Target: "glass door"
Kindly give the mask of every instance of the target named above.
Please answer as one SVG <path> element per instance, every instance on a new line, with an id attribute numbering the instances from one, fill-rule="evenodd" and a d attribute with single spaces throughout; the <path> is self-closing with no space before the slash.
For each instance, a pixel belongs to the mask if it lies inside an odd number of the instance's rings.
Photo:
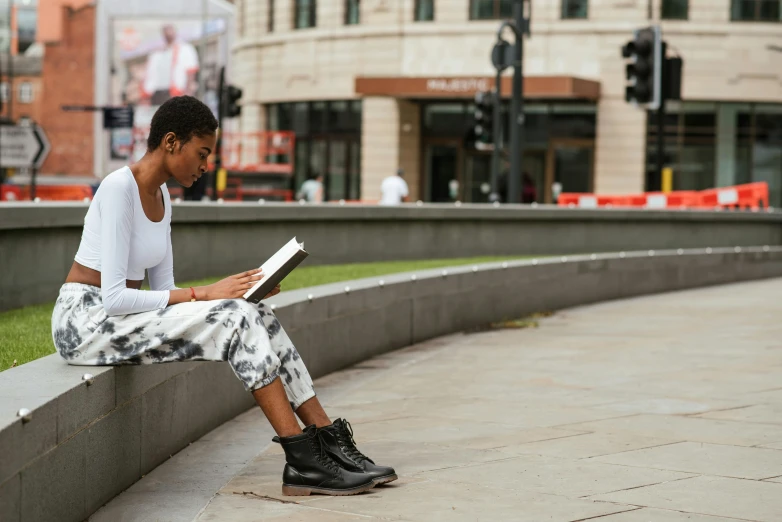
<path id="1" fill-rule="evenodd" d="M 555 202 L 553 191 L 554 185 L 561 192 L 592 192 L 594 184 L 594 142 L 590 140 L 559 140 L 551 142 L 548 152 L 547 166 L 546 202 Z"/>
<path id="2" fill-rule="evenodd" d="M 343 199 L 347 199 L 347 183 L 347 179 L 348 147 L 346 142 L 333 140 L 329 143 L 329 159 L 326 180 L 326 199 L 331 201 Z"/>
<path id="3" fill-rule="evenodd" d="M 442 144 L 429 144 L 425 146 L 426 200 L 430 202 L 450 202 L 458 198 L 459 178 L 459 144 L 444 143 Z"/>
<path id="4" fill-rule="evenodd" d="M 491 154 L 481 153 L 467 153 L 466 158 L 464 182 L 459 195 L 459 199 L 465 202 L 472 203 L 488 203 L 491 190 L 491 166 L 492 158 Z"/>

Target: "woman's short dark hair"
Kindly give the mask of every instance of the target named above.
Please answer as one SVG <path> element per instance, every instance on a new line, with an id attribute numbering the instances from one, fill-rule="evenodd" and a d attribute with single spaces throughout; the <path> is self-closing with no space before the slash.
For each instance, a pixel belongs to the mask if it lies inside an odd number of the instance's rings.
<path id="1" fill-rule="evenodd" d="M 192 96 L 178 96 L 168 100 L 161 105 L 153 116 L 147 142 L 148 150 L 152 151 L 158 148 L 164 136 L 169 132 L 173 132 L 183 144 L 187 142 L 195 136 L 202 137 L 214 133 L 218 127 L 218 123 L 208 106 Z"/>

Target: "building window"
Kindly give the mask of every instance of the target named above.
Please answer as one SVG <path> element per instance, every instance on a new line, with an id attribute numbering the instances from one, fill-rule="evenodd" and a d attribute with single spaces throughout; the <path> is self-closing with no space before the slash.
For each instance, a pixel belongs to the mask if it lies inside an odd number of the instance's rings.
<path id="1" fill-rule="evenodd" d="M 345 0 L 345 25 L 355 25 L 360 23 L 360 0 Z"/>
<path id="2" fill-rule="evenodd" d="M 780 16 L 782 12 L 781 6 L 782 0 L 732 0 L 731 11 L 731 21 L 738 21 L 761 22 L 781 22 Z"/>
<path id="3" fill-rule="evenodd" d="M 513 16 L 513 2 L 516 0 L 471 0 L 470 5 L 470 20 L 486 20 L 510 18 Z"/>
<path id="4" fill-rule="evenodd" d="M 688 20 L 688 0 L 663 0 L 661 8 L 661 18 L 668 20 Z"/>
<path id="5" fill-rule="evenodd" d="M 316 0 L 295 0 L 294 15 L 294 29 L 311 28 L 316 26 Z"/>
<path id="6" fill-rule="evenodd" d="M 7 82 L 3 82 L 1 83 L 0 84 L 0 98 L 3 102 L 7 102 L 8 101 L 9 93 L 9 87 Z"/>
<path id="7" fill-rule="evenodd" d="M 434 21 L 434 0 L 416 0 L 414 18 L 415 21 Z"/>
<path id="8" fill-rule="evenodd" d="M 717 117 L 714 104 L 696 103 L 670 103 L 665 117 L 664 128 L 664 143 L 665 147 L 663 165 L 673 169 L 673 190 L 701 190 L 714 187 L 716 171 L 715 159 L 717 134 Z M 657 112 L 649 111 L 647 121 L 647 127 L 646 182 L 648 191 L 656 191 L 661 189 L 661 173 L 657 171 Z"/>
<path id="9" fill-rule="evenodd" d="M 17 27 L 18 47 L 17 52 L 20 54 L 24 53 L 35 41 L 36 37 L 37 19 L 37 8 L 33 7 L 16 6 Z"/>
<path id="10" fill-rule="evenodd" d="M 294 173 L 290 189 L 295 194 L 307 179 L 320 175 L 324 177 L 324 200 L 354 200 L 360 198 L 360 153 L 362 104 L 360 100 L 340 100 L 287 103 L 267 105 L 267 130 L 288 130 L 296 132 L 296 145 Z"/>
<path id="11" fill-rule="evenodd" d="M 267 23 L 267 32 L 270 33 L 274 32 L 274 28 L 275 6 L 275 0 L 268 0 Z"/>
<path id="12" fill-rule="evenodd" d="M 588 0 L 562 0 L 561 9 L 561 19 L 586 19 L 588 16 Z"/>
<path id="13" fill-rule="evenodd" d="M 18 89 L 19 103 L 32 103 L 33 99 L 33 87 L 32 83 L 28 82 L 21 82 Z"/>
<path id="14" fill-rule="evenodd" d="M 360 10 L 359 8 L 360 4 L 360 0 L 345 0 L 345 25 L 357 25 L 361 19 Z"/>
<path id="15" fill-rule="evenodd" d="M 782 105 L 753 104 L 748 107 L 735 104 L 735 133 L 734 184 L 766 181 L 769 186 L 769 206 L 778 207 L 782 204 Z"/>

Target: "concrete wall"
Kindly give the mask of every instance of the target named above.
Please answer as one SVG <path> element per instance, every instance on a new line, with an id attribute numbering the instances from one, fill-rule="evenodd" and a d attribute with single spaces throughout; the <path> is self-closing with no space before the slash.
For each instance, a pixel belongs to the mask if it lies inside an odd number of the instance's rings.
<path id="1" fill-rule="evenodd" d="M 195 439 L 253 405 L 251 395 L 245 392 L 226 363 L 174 363 L 151 366 L 89 368 L 68 366 L 56 354 L 0 373 L 0 521 L 21 522 L 44 520 L 79 521 Z M 611 299 L 724 283 L 782 276 L 782 247 L 654 252 L 585 256 L 487 265 L 421 272 L 384 277 L 382 286 L 373 278 L 280 294 L 270 301 L 314 378 L 379 354 L 431 338 L 534 312 L 553 310 Z M 32 418 L 26 423 L 15 415 L 19 408 L 32 409 Z M 90 387 L 81 378 L 86 371 L 96 376 Z"/>
<path id="2" fill-rule="evenodd" d="M 503 255 L 511 256 L 567 254 L 646 249 L 681 248 L 782 244 L 782 213 L 587 210 L 512 206 L 464 205 L 458 208 L 452 205 L 410 205 L 394 208 L 331 205 L 307 206 L 276 204 L 179 204 L 174 207 L 173 236 L 176 281 L 231 274 L 259 266 L 271 254 L 296 235 L 310 253 L 307 264 L 322 264 Z M 86 204 L 32 204 L 0 204 L 0 266 L 4 272 L 0 284 L 0 310 L 54 301 L 78 250 Z"/>

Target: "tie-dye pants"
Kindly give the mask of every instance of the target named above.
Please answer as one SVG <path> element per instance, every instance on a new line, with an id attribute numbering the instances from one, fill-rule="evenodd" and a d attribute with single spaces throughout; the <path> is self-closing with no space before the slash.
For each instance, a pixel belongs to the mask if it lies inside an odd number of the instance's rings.
<path id="1" fill-rule="evenodd" d="M 255 305 L 239 299 L 187 302 L 153 311 L 109 317 L 105 312 L 99 287 L 67 282 L 61 289 L 52 315 L 52 333 L 55 347 L 61 356 L 71 365 L 105 365 L 146 364 L 182 361 L 227 361 L 247 390 L 252 391 L 267 385 L 280 376 L 293 410 L 315 395 L 311 378 L 296 349 L 269 307 L 262 303 Z"/>

